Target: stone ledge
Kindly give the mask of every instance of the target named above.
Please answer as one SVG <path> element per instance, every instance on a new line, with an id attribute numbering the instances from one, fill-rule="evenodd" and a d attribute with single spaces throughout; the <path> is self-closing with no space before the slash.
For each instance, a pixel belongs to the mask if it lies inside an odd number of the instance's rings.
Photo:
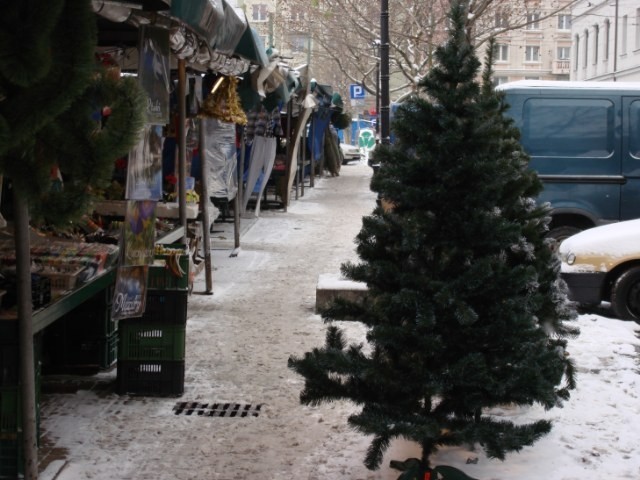
<path id="1" fill-rule="evenodd" d="M 316 290 L 316 311 L 318 314 L 320 310 L 327 307 L 335 298 L 343 298 L 352 301 L 361 301 L 368 290 L 366 284 L 345 279 L 339 274 L 319 274 Z"/>

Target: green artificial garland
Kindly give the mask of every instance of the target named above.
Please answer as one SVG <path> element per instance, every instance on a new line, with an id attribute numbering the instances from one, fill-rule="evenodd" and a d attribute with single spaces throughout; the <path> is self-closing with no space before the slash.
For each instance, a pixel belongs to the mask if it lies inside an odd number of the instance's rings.
<path id="1" fill-rule="evenodd" d="M 115 160 L 125 155 L 137 142 L 145 120 L 146 95 L 136 79 L 130 77 L 114 78 L 103 71 L 93 78 L 92 83 L 82 96 L 55 122 L 46 127 L 39 136 L 32 162 L 37 172 L 47 174 L 29 185 L 38 185 L 29 194 L 35 200 L 31 206 L 32 222 L 59 225 L 86 213 L 96 190 L 106 187 L 111 179 Z M 56 188 L 50 172 L 57 167 L 61 170 L 63 181 L 62 188 Z M 19 178 L 28 173 L 24 170 L 31 167 L 27 161 L 20 165 Z"/>

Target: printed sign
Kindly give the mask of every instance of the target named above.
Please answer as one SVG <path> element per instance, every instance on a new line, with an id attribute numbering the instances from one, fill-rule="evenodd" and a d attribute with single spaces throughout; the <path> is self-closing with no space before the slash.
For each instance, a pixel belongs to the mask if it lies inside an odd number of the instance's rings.
<path id="1" fill-rule="evenodd" d="M 365 98 L 365 94 L 366 94 L 364 87 L 360 84 L 351 84 L 350 87 L 350 98 L 354 100 L 363 99 Z"/>

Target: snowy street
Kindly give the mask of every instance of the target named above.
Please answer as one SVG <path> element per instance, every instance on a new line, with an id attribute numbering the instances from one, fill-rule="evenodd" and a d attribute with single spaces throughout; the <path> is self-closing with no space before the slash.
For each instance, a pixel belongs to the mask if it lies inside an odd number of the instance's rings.
<path id="1" fill-rule="evenodd" d="M 113 392 L 116 369 L 81 379 L 44 379 L 78 386 L 68 393 L 44 394 L 41 412 L 42 445 L 40 450 L 41 480 L 395 480 L 400 473 L 388 467 L 390 459 L 400 460 L 419 455 L 413 446 L 399 440 L 391 446 L 379 471 L 371 472 L 362 465 L 369 440 L 349 428 L 345 420 L 356 407 L 345 403 L 306 407 L 297 400 L 304 381 L 287 367 L 288 356 L 301 354 L 324 343 L 325 326 L 315 311 L 315 292 L 319 275 L 337 273 L 345 260 L 357 260 L 353 241 L 361 226 L 361 217 L 372 212 L 376 195 L 368 189 L 372 171 L 363 161 L 342 166 L 339 177 L 316 178 L 315 188 L 306 187 L 304 196 L 292 201 L 287 211 L 266 209 L 242 237 L 239 256 L 232 258 L 233 236 L 232 224 L 219 225 L 224 232 L 212 233 L 213 295 L 205 295 L 204 272 L 198 278 L 188 304 L 185 391 L 181 398 L 120 396 Z M 487 459 L 481 450 L 443 449 L 432 463 L 452 465 L 481 480 L 581 480 L 593 478 L 640 479 L 640 456 L 636 451 L 640 426 L 640 325 L 593 314 L 584 314 L 579 317 L 580 337 L 570 341 L 569 353 L 576 361 L 578 386 L 564 408 L 545 412 L 542 408 L 504 408 L 494 413 L 515 421 L 545 418 L 553 420 L 553 431 L 532 447 L 508 456 L 505 462 Z M 206 415 L 212 404 L 237 404 L 256 414 L 235 417 Z M 176 413 L 175 407 L 182 402 L 193 402 L 205 415 Z M 362 338 L 363 330 L 357 325 L 346 326 L 353 341 Z"/>

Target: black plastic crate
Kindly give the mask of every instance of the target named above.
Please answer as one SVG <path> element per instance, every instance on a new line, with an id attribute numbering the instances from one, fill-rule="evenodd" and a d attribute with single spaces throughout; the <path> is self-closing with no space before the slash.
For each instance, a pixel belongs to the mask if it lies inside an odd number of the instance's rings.
<path id="1" fill-rule="evenodd" d="M 24 469 L 21 427 L 21 406 L 20 391 L 18 386 L 0 388 L 0 479 L 17 479 L 22 474 Z"/>
<path id="2" fill-rule="evenodd" d="M 50 303 L 51 301 L 51 283 L 49 279 L 43 276 L 36 274 L 31 274 L 31 287 L 32 305 L 33 309 L 38 309 Z M 4 309 L 9 309 L 16 305 L 17 297 L 16 277 L 8 274 L 0 281 L 0 287 L 6 291 L 1 300 L 1 304 Z"/>
<path id="3" fill-rule="evenodd" d="M 17 319 L 12 319 L 10 320 L 0 320 L 0 345 L 12 345 L 18 343 L 18 323 Z"/>
<path id="4" fill-rule="evenodd" d="M 11 434 L 5 433 L 0 433 L 0 479 L 15 480 L 22 477 L 24 470 L 24 464 L 22 442 L 22 436 L 16 433 Z"/>
<path id="5" fill-rule="evenodd" d="M 14 386 L 18 384 L 18 344 L 8 345 L 0 345 L 0 387 L 7 386 Z"/>
<path id="6" fill-rule="evenodd" d="M 67 334 L 63 331 L 45 331 L 45 347 L 47 361 L 44 368 L 46 374 L 60 374 L 85 372 L 89 373 L 110 368 L 117 359 L 118 332 L 106 336 L 87 338 L 81 338 Z"/>
<path id="7" fill-rule="evenodd" d="M 132 320 L 122 320 L 119 326 L 118 359 L 123 360 L 164 361 L 169 360 L 179 361 L 185 359 L 186 325 L 154 324 Z"/>
<path id="8" fill-rule="evenodd" d="M 184 390 L 185 361 L 146 361 L 124 360 L 119 359 L 117 365 L 117 374 L 116 389 L 117 393 L 122 395 L 127 394 L 149 396 L 181 396 Z"/>
<path id="9" fill-rule="evenodd" d="M 5 387 L 16 387 L 19 383 L 19 347 L 17 342 L 12 344 L 0 344 L 0 388 Z M 39 334 L 33 336 L 35 376 L 37 383 L 40 379 L 42 355 L 42 336 Z"/>
<path id="10" fill-rule="evenodd" d="M 63 321 L 67 323 L 67 328 L 73 329 L 74 333 L 81 338 L 105 337 L 115 332 L 117 327 L 117 322 L 112 321 L 111 316 L 111 308 L 113 297 L 113 283 L 89 299 L 70 312 L 57 322 Z"/>
<path id="11" fill-rule="evenodd" d="M 0 387 L 0 479 L 9 479 L 14 480 L 21 477 L 24 471 L 23 440 L 22 432 L 21 395 L 19 386 L 11 387 Z M 36 372 L 36 430 L 38 445 L 40 440 L 40 375 Z"/>
<path id="12" fill-rule="evenodd" d="M 180 325 L 186 324 L 187 316 L 188 292 L 184 291 L 168 291 L 153 290 L 147 291 L 145 312 L 142 317 L 138 317 L 140 322 L 160 323 Z"/>

